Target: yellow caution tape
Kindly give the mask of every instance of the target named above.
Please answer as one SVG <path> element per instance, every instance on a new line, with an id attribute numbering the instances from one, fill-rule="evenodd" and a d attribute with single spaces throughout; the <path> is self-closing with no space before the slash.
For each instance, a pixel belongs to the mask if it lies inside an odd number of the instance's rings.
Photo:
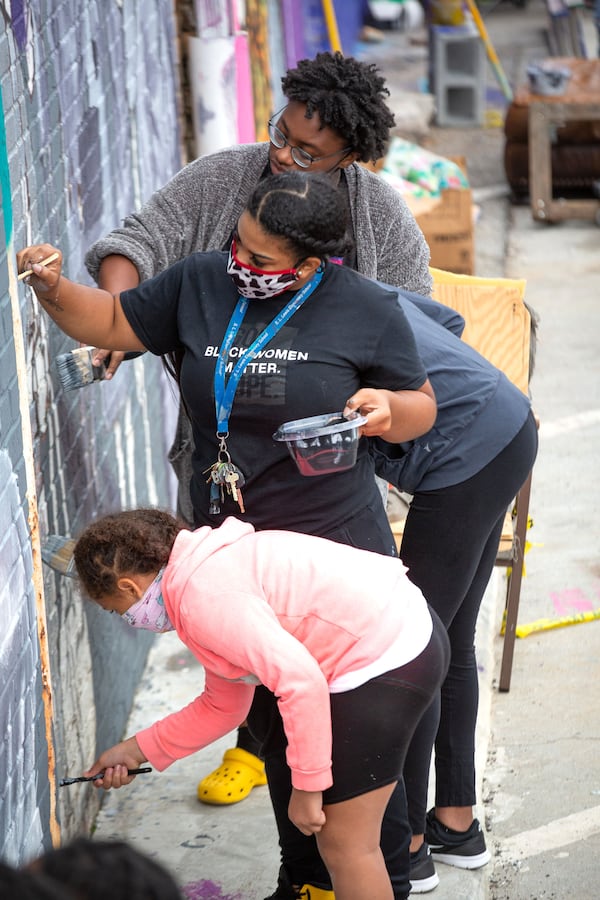
<path id="1" fill-rule="evenodd" d="M 558 628 L 596 620 L 600 619 L 600 609 L 596 610 L 580 613 L 555 619 L 542 618 L 527 624 L 517 626 L 515 633 L 518 638 L 524 638 L 534 633 L 552 630 Z"/>

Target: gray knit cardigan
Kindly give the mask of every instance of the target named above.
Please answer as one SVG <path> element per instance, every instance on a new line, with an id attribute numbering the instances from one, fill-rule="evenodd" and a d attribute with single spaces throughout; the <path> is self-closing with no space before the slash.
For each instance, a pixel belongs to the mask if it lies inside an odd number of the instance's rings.
<path id="1" fill-rule="evenodd" d="M 134 263 L 142 280 L 150 278 L 194 251 L 221 249 L 229 238 L 268 162 L 268 143 L 235 146 L 197 159 L 185 167 L 150 198 L 140 211 L 127 217 L 123 225 L 92 245 L 85 258 L 87 269 L 97 282 L 101 259 L 112 254 L 124 255 Z M 429 249 L 421 231 L 401 196 L 379 177 L 358 164 L 352 164 L 345 169 L 356 247 L 358 270 L 365 275 L 413 292 L 429 295 L 433 284 L 428 270 Z"/>

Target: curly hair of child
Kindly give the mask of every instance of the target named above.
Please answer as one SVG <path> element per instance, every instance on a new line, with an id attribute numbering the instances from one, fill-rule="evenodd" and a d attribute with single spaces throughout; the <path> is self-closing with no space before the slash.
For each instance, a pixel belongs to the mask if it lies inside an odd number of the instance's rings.
<path id="1" fill-rule="evenodd" d="M 114 594 L 117 590 L 117 580 L 124 574 L 143 574 L 157 571 L 166 564 L 178 533 L 182 530 L 189 530 L 189 526 L 166 511 L 156 508 L 140 508 L 107 515 L 90 524 L 78 538 L 73 553 L 76 570 L 82 586 L 89 597 L 94 600 Z"/>

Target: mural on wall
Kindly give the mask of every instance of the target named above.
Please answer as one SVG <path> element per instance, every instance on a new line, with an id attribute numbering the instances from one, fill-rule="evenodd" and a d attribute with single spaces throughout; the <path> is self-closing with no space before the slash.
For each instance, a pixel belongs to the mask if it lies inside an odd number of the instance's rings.
<path id="1" fill-rule="evenodd" d="M 232 7 L 231 0 L 194 0 L 194 5 L 198 36 L 207 39 L 217 37 L 224 37 L 230 34 L 232 30 Z"/>
<path id="2" fill-rule="evenodd" d="M 50 777 L 44 708 L 45 672 L 40 660 L 38 592 L 32 588 L 32 571 L 40 571 L 39 555 L 32 554 L 31 511 L 42 539 L 50 533 L 74 534 L 99 511 L 143 504 L 170 506 L 172 482 L 166 456 L 173 429 L 174 405 L 157 359 L 145 357 L 124 365 L 113 381 L 65 393 L 57 374 L 56 355 L 75 346 L 41 313 L 31 291 L 22 283 L 8 290 L 16 249 L 45 239 L 62 247 L 67 275 L 89 281 L 82 259 L 89 244 L 116 226 L 177 171 L 181 163 L 177 105 L 178 87 L 172 0 L 89 0 L 85 4 L 5 1 L 0 3 L 0 79 L 6 132 L 0 129 L 0 187 L 2 194 L 0 265 L 0 413 L 0 578 L 0 613 L 5 626 L 0 637 L 0 723 L 4 737 L 0 750 L 0 855 L 18 863 L 51 845 L 54 801 L 63 838 L 91 827 L 98 797 L 55 794 Z M 151 638 L 133 636 L 80 600 L 75 585 L 44 567 L 44 594 L 54 702 L 53 732 L 57 772 L 82 771 L 95 757 L 98 744 L 109 745 L 120 738 Z M 106 677 L 125 656 L 132 665 L 115 680 Z M 23 383 L 14 342 L 23 336 Z M 25 418 L 31 425 L 29 447 L 21 438 Z M 14 297 L 23 329 L 11 313 L 10 296 Z M 31 491 L 25 473 L 30 464 L 33 475 Z"/>
<path id="3" fill-rule="evenodd" d="M 128 8 L 133 37 L 124 33 L 120 3 L 112 4 L 113 22 L 103 5 L 93 4 L 67 24 L 63 7 L 56 10 L 55 29 L 38 26 L 47 19 L 47 4 L 14 2 L 4 9 L 14 41 L 12 66 L 23 73 L 28 96 L 20 99 L 20 118 L 29 139 L 23 142 L 15 201 L 15 219 L 20 225 L 15 240 L 20 245 L 44 238 L 60 245 L 65 257 L 65 268 L 72 277 L 90 280 L 82 265 L 85 252 L 91 242 L 116 225 L 180 167 L 176 98 L 177 88 L 173 78 L 164 78 L 165 68 L 172 77 L 176 70 L 172 24 L 164 0 L 155 3 L 155 17 L 148 15 L 148 4 L 132 3 Z M 34 440 L 43 440 L 48 423 L 48 410 L 59 392 L 53 360 L 66 340 L 55 332 L 49 340 L 47 320 L 39 316 L 32 294 L 24 292 L 31 397 L 35 413 Z M 126 401 L 131 381 L 123 376 L 110 384 L 110 400 L 101 411 L 108 430 L 120 417 L 119 404 Z M 81 405 L 82 398 L 70 396 L 63 401 L 66 413 Z M 103 388 L 97 388 L 84 402 L 101 402 Z M 56 472 L 63 468 L 63 460 L 53 460 Z M 55 45 L 50 42 L 63 31 L 65 36 Z M 60 443 L 49 438 L 52 453 Z M 139 72 L 146 71 L 147 77 L 140 83 Z M 170 139 L 164 137 L 164 128 L 170 129 Z"/>
<path id="4" fill-rule="evenodd" d="M 5 451 L 0 450 L 0 476 L 2 517 L 6 525 L 12 524 L 4 533 L 0 556 L 0 603 L 3 625 L 0 641 L 0 732 L 5 738 L 0 744 L 0 766 L 4 787 L 17 791 L 30 814 L 29 819 L 18 815 L 6 821 L 0 837 L 0 858 L 14 863 L 18 860 L 23 846 L 30 852 L 40 852 L 44 844 L 44 835 L 48 814 L 48 790 L 44 778 L 38 778 L 38 773 L 46 770 L 47 748 L 43 740 L 44 730 L 36 727 L 36 721 L 43 720 L 41 671 L 38 648 L 34 598 L 31 586 L 32 559 L 27 525 L 19 496 L 10 458 Z"/>
<path id="5" fill-rule="evenodd" d="M 31 447 L 31 430 L 28 416 L 24 422 L 12 422 L 11 454 L 4 448 L 0 449 L 0 505 L 2 525 L 0 529 L 0 607 L 3 625 L 0 640 L 0 732 L 4 737 L 0 747 L 0 769 L 4 786 L 3 798 L 16 796 L 29 814 L 16 817 L 0 809 L 0 857 L 17 862 L 23 847 L 30 852 L 40 852 L 44 847 L 44 838 L 57 838 L 58 828 L 53 780 L 52 713 L 50 672 L 39 562 L 36 571 L 30 530 L 36 529 L 34 471 L 23 458 Z M 3 435 L 7 433 L 7 410 L 27 410 L 21 396 L 26 386 L 24 345 L 14 261 L 13 214 L 4 105 L 0 88 L 0 186 L 1 202 L 0 225 L 4 234 L 2 266 L 4 277 L 0 309 L 1 321 L 11 321 L 14 341 L 5 340 L 2 354 L 2 370 Z M 18 476 L 23 480 L 19 496 Z M 18 473 L 12 460 L 19 460 Z M 23 505 L 23 496 L 28 496 L 29 502 Z"/>

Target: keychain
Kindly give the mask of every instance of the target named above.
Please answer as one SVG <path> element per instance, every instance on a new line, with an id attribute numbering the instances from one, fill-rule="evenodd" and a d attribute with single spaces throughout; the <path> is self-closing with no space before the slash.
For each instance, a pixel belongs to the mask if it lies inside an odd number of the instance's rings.
<path id="1" fill-rule="evenodd" d="M 224 501 L 224 488 L 238 505 L 241 513 L 245 511 L 241 489 L 245 483 L 245 478 L 241 470 L 232 461 L 226 445 L 227 433 L 216 433 L 219 440 L 219 448 L 217 460 L 209 469 L 205 470 L 204 474 L 209 473 L 207 481 L 211 481 L 210 492 L 209 515 L 219 515 L 221 511 L 221 505 Z"/>

